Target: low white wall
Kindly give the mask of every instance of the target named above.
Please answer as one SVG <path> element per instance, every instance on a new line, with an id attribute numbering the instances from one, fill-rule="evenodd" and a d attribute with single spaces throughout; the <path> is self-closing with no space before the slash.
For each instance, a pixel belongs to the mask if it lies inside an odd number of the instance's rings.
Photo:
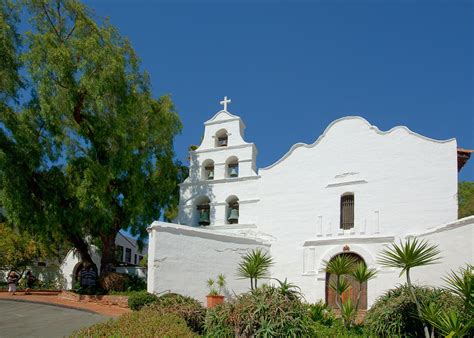
<path id="1" fill-rule="evenodd" d="M 466 268 L 466 264 L 474 265 L 474 216 L 470 216 L 448 224 L 434 228 L 429 232 L 412 234 L 420 239 L 427 239 L 431 244 L 436 244 L 441 252 L 440 254 L 441 258 L 440 263 L 412 269 L 412 278 L 414 283 L 422 285 L 439 286 L 444 286 L 447 284 L 441 279 L 452 271 L 457 271 L 462 267 Z"/>
<path id="2" fill-rule="evenodd" d="M 143 267 L 133 266 L 125 266 L 121 267 L 116 267 L 116 272 L 118 273 L 122 273 L 131 275 L 135 275 L 141 278 L 147 278 L 147 269 Z"/>
<path id="3" fill-rule="evenodd" d="M 250 287 L 249 280 L 238 279 L 236 274 L 238 265 L 241 261 L 242 255 L 253 249 L 259 247 L 269 251 L 269 244 L 252 239 L 220 233 L 216 231 L 201 229 L 161 222 L 154 222 L 149 229 L 148 276 L 148 292 L 159 293 L 169 291 L 193 297 L 205 303 L 208 292 L 206 281 L 210 278 L 214 278 L 221 273 L 226 276 L 227 284 L 227 291 L 225 295 L 229 297 L 236 294 L 248 291 Z"/>

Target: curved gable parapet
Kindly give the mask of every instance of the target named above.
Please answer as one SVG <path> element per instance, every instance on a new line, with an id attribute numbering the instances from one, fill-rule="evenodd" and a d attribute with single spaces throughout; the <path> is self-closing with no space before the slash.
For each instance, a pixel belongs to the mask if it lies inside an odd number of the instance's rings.
<path id="1" fill-rule="evenodd" d="M 221 122 L 225 121 L 229 121 L 238 120 L 245 128 L 245 125 L 240 117 L 232 114 L 229 112 L 225 110 L 220 110 L 222 111 L 217 112 L 213 117 L 205 122 L 204 125 L 210 125 Z"/>
<path id="2" fill-rule="evenodd" d="M 396 126 L 387 131 L 382 131 L 376 126 L 369 123 L 365 118 L 358 116 L 348 116 L 332 121 L 328 126 L 315 142 L 311 144 L 301 143 L 297 143 L 292 146 L 289 151 L 278 160 L 274 163 L 266 167 L 258 169 L 259 171 L 271 169 L 279 164 L 289 157 L 296 149 L 301 148 L 313 148 L 317 146 L 328 134 L 332 128 L 336 127 L 336 125 L 342 124 L 348 121 L 357 120 L 361 122 L 366 125 L 366 127 L 380 135 L 388 135 L 400 130 L 405 132 L 408 134 L 430 142 L 441 144 L 451 142 L 455 140 L 455 138 L 444 140 L 438 140 L 427 137 L 412 131 L 408 127 L 404 126 Z"/>

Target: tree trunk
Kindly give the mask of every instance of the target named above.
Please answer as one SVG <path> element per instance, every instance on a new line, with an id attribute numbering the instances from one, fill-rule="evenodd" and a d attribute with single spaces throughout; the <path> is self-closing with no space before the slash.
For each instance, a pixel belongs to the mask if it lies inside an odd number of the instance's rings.
<path id="1" fill-rule="evenodd" d="M 337 307 L 338 307 L 342 315 L 342 308 L 341 304 L 339 300 L 339 291 L 340 275 L 336 275 L 336 283 L 335 298 L 335 302 Z M 341 294 L 341 298 L 342 300 L 342 296 Z M 330 280 L 330 277 L 329 278 Z"/>
<path id="2" fill-rule="evenodd" d="M 412 285 L 411 282 L 409 271 L 409 269 L 406 270 L 408 288 L 409 288 L 411 294 L 414 302 L 415 302 L 417 309 L 418 314 L 420 319 L 422 322 L 424 330 L 425 336 L 425 338 L 430 338 L 430 333 L 428 328 L 423 318 L 421 310 L 421 307 L 417 299 Z"/>
<path id="3" fill-rule="evenodd" d="M 92 265 L 95 266 L 94 262 L 93 261 L 89 252 L 89 246 L 81 237 L 77 236 L 73 236 L 70 240 L 79 254 L 80 258 L 80 259 L 83 263 L 87 263 Z"/>
<path id="4" fill-rule="evenodd" d="M 116 271 L 115 270 L 116 257 L 115 252 L 116 248 L 115 243 L 116 234 L 107 234 L 100 237 L 102 244 L 101 256 L 101 260 L 100 275 L 105 274 Z"/>

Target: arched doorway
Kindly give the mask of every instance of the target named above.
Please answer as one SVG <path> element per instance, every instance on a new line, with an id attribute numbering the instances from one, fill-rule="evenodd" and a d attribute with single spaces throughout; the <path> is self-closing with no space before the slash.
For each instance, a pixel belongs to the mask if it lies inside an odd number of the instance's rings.
<path id="1" fill-rule="evenodd" d="M 336 280 L 336 275 L 332 274 L 326 273 L 325 294 L 326 298 L 326 302 L 330 308 L 338 309 L 335 299 L 336 293 L 330 286 L 331 282 Z M 345 278 L 348 280 L 351 287 L 345 292 L 342 295 L 342 301 L 344 302 L 350 298 L 353 304 L 356 304 L 359 290 L 359 284 L 353 277 L 345 275 Z M 365 282 L 360 285 L 361 290 L 361 294 L 359 302 L 359 310 L 367 310 L 367 282 Z M 366 264 L 362 257 L 354 253 L 349 252 L 347 253 L 341 253 L 331 258 L 331 260 L 340 255 L 345 255 L 353 257 L 356 261 L 356 263 L 361 262 Z"/>

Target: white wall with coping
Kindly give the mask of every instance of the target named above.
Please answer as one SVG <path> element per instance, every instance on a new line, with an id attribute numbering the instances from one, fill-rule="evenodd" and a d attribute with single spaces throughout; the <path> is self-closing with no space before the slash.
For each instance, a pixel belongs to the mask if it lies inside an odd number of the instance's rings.
<path id="1" fill-rule="evenodd" d="M 290 282 L 300 286 L 308 302 L 325 298 L 325 274 L 322 270 L 322 262 L 341 252 L 347 244 L 351 251 L 361 256 L 368 265 L 377 268 L 377 278 L 368 283 L 368 306 L 386 290 L 405 282 L 397 270 L 377 266 L 376 256 L 384 246 L 410 234 L 417 233 L 435 241 L 446 254 L 446 266 L 459 265 L 467 259 L 472 263 L 472 223 L 469 219 L 463 226 L 452 226 L 457 222 L 457 149 L 456 140 L 437 141 L 417 134 L 404 127 L 395 127 L 388 131 L 381 131 L 361 117 L 351 116 L 334 121 L 312 145 L 297 144 L 277 162 L 266 168 L 246 172 L 237 179 L 224 178 L 225 159 L 234 155 L 255 167 L 256 145 L 244 141 L 242 119 L 223 110 L 205 123 L 204 138 L 199 148 L 190 154 L 191 161 L 190 176 L 181 186 L 179 223 L 197 225 L 196 199 L 206 194 L 211 202 L 211 225 L 203 229 L 155 222 L 150 230 L 150 251 L 155 258 L 149 257 L 149 290 L 157 292 L 169 289 L 202 299 L 205 294 L 205 280 L 221 272 L 232 274 L 241 258 L 236 252 L 244 252 L 259 244 L 236 244 L 228 238 L 245 238 L 267 245 L 275 261 L 270 276 L 280 279 L 288 278 Z M 339 228 L 341 194 L 353 193 L 355 197 L 355 227 L 345 231 Z M 233 195 L 240 200 L 239 225 L 225 225 L 226 198 Z M 202 163 L 211 158 L 215 164 L 215 181 L 202 180 Z M 229 147 L 216 148 L 213 136 L 224 127 L 229 133 Z M 417 280 L 440 280 L 443 269 L 433 267 L 426 267 L 426 275 L 422 278 L 415 273 Z M 470 236 L 460 246 L 467 258 L 451 248 L 464 236 Z M 199 283 L 191 282 L 195 275 Z M 439 224 L 449 224 L 438 229 Z M 244 282 L 242 291 L 248 289 Z"/>
<path id="2" fill-rule="evenodd" d="M 249 280 L 237 279 L 237 267 L 243 255 L 252 249 L 257 248 L 269 250 L 269 244 L 264 242 L 235 235 L 227 234 L 212 230 L 202 229 L 162 222 L 154 222 L 149 229 L 149 243 L 153 243 L 149 248 L 148 261 L 148 292 L 157 293 L 169 291 L 193 297 L 204 302 L 209 291 L 206 282 L 209 278 L 216 278 L 218 274 L 223 273 L 226 277 L 227 289 L 226 297 L 248 291 L 250 287 Z"/>
<path id="3" fill-rule="evenodd" d="M 414 268 L 411 274 L 413 282 L 421 285 L 442 286 L 447 284 L 441 279 L 452 271 L 458 272 L 459 268 L 464 267 L 468 264 L 474 265 L 474 216 L 470 216 L 451 223 L 445 224 L 430 230 L 423 233 L 414 233 L 407 236 L 407 238 L 415 236 L 420 240 L 426 240 L 433 244 L 436 244 L 441 252 L 440 254 L 441 258 L 439 263 L 418 268 Z"/>

